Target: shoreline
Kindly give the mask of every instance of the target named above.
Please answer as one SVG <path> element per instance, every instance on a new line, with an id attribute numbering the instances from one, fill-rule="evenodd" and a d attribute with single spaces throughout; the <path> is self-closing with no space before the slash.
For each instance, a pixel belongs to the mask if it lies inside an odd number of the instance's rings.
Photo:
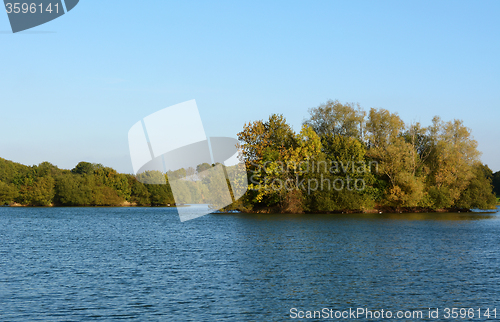
<path id="1" fill-rule="evenodd" d="M 0 207 L 6 207 L 6 208 L 10 207 L 17 208 L 21 207 L 32 208 L 131 208 L 135 207 L 152 208 L 169 208 L 184 207 L 188 207 L 191 205 L 157 205 L 151 206 L 153 205 L 147 205 L 143 206 L 143 205 L 132 204 L 130 203 L 118 205 L 85 205 L 65 206 L 55 205 L 37 206 L 25 205 L 17 203 L 11 203 L 13 204 L 0 205 Z"/>
<path id="2" fill-rule="evenodd" d="M 419 213 L 474 213 L 473 209 L 463 208 L 446 208 L 438 209 L 424 208 L 414 207 L 402 208 L 382 207 L 371 209 L 344 210 L 332 211 L 306 211 L 301 214 L 402 214 L 406 213 L 410 214 Z M 287 212 L 279 211 L 279 209 L 273 208 L 263 208 L 259 209 L 239 211 L 242 213 L 255 214 L 287 214 L 292 212 Z M 491 209 L 479 209 L 485 212 L 494 211 L 499 208 L 493 208 Z"/>
<path id="3" fill-rule="evenodd" d="M 471 209 L 463 208 L 447 208 L 441 209 L 421 208 L 415 207 L 411 208 L 400 208 L 382 207 L 371 209 L 365 209 L 329 211 L 307 211 L 300 213 L 284 212 L 274 208 L 271 207 L 252 210 L 240 210 L 236 209 L 224 211 L 219 210 L 213 213 L 224 214 L 233 214 L 237 213 L 246 214 L 267 214 L 271 215 L 276 214 L 345 214 L 401 214 L 405 213 L 409 214 L 422 213 L 471 213 L 476 212 Z M 86 205 L 74 206 L 59 206 L 55 205 L 43 206 L 36 206 L 24 205 L 17 203 L 12 203 L 12 204 L 0 206 L 0 207 L 13 208 L 20 208 L 24 207 L 29 208 L 135 208 L 164 208 L 187 207 L 191 205 L 174 205 L 144 206 L 128 203 L 120 205 L 104 206 L 90 206 Z M 485 212 L 493 211 L 499 208 L 494 208 L 490 209 L 478 209 Z M 497 207 L 500 206 L 498 203 Z"/>

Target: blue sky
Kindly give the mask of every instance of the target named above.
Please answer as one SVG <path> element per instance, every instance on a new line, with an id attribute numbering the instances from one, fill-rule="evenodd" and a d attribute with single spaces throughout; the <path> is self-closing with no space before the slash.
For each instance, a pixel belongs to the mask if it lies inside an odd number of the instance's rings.
<path id="1" fill-rule="evenodd" d="M 11 34 L 7 13 L 0 15 L 0 157 L 30 165 L 48 161 L 62 168 L 72 168 L 80 161 L 98 162 L 126 173 L 132 172 L 127 140 L 127 132 L 133 124 L 146 116 L 163 108 L 192 99 L 196 100 L 208 136 L 236 136 L 245 122 L 268 118 L 271 113 L 282 113 L 297 131 L 308 114 L 306 110 L 330 99 L 358 103 L 368 111 L 370 107 L 383 108 L 399 114 L 405 122 L 420 122 L 427 126 L 436 114 L 446 120 L 461 119 L 471 128 L 483 154 L 482 160 L 495 171 L 500 171 L 500 125 L 500 1 L 131 1 L 98 1 L 82 0 L 73 10 L 60 18 L 25 32 Z"/>

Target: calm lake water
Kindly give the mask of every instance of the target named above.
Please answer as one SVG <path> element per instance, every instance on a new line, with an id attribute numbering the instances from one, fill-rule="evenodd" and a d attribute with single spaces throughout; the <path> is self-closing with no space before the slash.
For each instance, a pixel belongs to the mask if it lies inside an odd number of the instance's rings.
<path id="1" fill-rule="evenodd" d="M 477 319 L 478 309 L 496 309 L 500 320 L 500 213 L 343 215 L 271 215 L 213 214 L 182 223 L 173 208 L 0 208 L 0 321 L 74 321 L 132 319 L 143 321 L 272 321 L 293 320 L 291 310 L 308 311 L 327 309 L 342 311 L 359 308 L 390 311 L 422 310 L 426 321 L 444 320 L 444 308 L 473 308 Z M 439 309 L 439 319 L 428 319 L 428 308 Z"/>

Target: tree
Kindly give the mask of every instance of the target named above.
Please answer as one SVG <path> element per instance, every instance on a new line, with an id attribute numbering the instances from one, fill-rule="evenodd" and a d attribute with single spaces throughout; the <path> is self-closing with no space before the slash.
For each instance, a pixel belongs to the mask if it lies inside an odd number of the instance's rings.
<path id="1" fill-rule="evenodd" d="M 446 208 L 453 207 L 456 202 L 474 177 L 474 167 L 478 167 L 480 154 L 477 148 L 477 143 L 472 137 L 470 129 L 464 126 L 462 120 L 456 120 L 444 123 L 437 116 L 433 120 L 433 124 L 430 129 L 431 136 L 433 143 L 433 147 L 427 163 L 430 172 L 427 178 L 426 183 L 435 208 Z"/>
<path id="2" fill-rule="evenodd" d="M 34 166 L 35 172 L 36 172 L 36 176 L 41 177 L 48 176 L 55 177 L 63 173 L 62 172 L 57 166 L 56 166 L 48 162 L 43 162 L 38 165 L 39 166 Z"/>
<path id="3" fill-rule="evenodd" d="M 71 171 L 73 174 L 83 174 L 81 175 L 88 174 L 93 174 L 96 167 L 94 164 L 87 162 L 81 161 L 83 162 L 79 162 Z"/>
<path id="4" fill-rule="evenodd" d="M 54 188 L 55 180 L 50 176 L 45 176 L 43 177 L 35 178 L 34 180 L 30 180 L 30 178 L 26 178 L 26 184 L 21 187 L 19 193 L 18 199 L 22 205 L 23 204 L 33 206 L 48 206 L 52 204 L 55 193 Z"/>
<path id="5" fill-rule="evenodd" d="M 328 102 L 317 107 L 309 109 L 310 118 L 303 123 L 310 125 L 317 134 L 321 137 L 328 135 L 334 136 L 339 135 L 355 138 L 361 140 L 363 139 L 364 131 L 364 120 L 366 113 L 360 108 L 359 104 L 350 103 L 342 104 L 337 100 L 335 101 L 329 100 Z"/>
<path id="6" fill-rule="evenodd" d="M 30 167 L 24 165 L 0 158 L 0 181 L 7 183 L 15 183 L 16 178 L 19 179 L 23 178 L 30 170 Z"/>
<path id="7" fill-rule="evenodd" d="M 321 140 L 309 125 L 303 125 L 300 133 L 296 134 L 288 124 L 283 116 L 274 114 L 270 116 L 269 120 L 250 123 L 244 127 L 243 131 L 238 134 L 242 150 L 250 175 L 251 202 L 260 205 L 279 207 L 282 212 L 303 212 L 303 186 L 296 185 L 308 170 L 308 163 L 314 159 L 321 151 Z"/>
<path id="8" fill-rule="evenodd" d="M 19 194 L 17 188 L 12 184 L 6 183 L 2 181 L 0 181 L 0 205 L 9 204 L 11 203 L 17 198 Z"/>
<path id="9" fill-rule="evenodd" d="M 418 127 L 412 127 L 404 134 L 405 125 L 398 115 L 390 112 L 384 109 L 377 110 L 372 108 L 369 114 L 369 119 L 367 123 L 367 136 L 369 144 L 369 148 L 368 152 L 369 156 L 378 162 L 380 174 L 386 178 L 389 184 L 386 193 L 385 200 L 388 205 L 396 207 L 412 207 L 421 206 L 425 196 L 425 172 L 422 171 L 419 153 L 416 146 L 418 142 L 416 137 L 422 132 Z"/>
<path id="10" fill-rule="evenodd" d="M 474 175 L 465 190 L 461 192 L 460 198 L 456 201 L 456 206 L 460 208 L 465 208 L 494 209 L 496 204 L 496 199 L 491 182 L 491 178 L 493 174 L 491 170 L 488 166 L 478 163 L 474 165 L 473 172 Z"/>
<path id="11" fill-rule="evenodd" d="M 368 136 L 367 138 L 369 147 L 373 147 L 382 149 L 386 149 L 391 144 L 400 136 L 405 127 L 404 123 L 396 113 L 391 113 L 387 110 L 383 109 L 376 110 L 378 109 L 370 108 L 369 117 L 366 125 Z"/>
<path id="12" fill-rule="evenodd" d="M 319 189 L 312 194 L 313 208 L 323 211 L 337 211 L 349 209 L 364 209 L 372 207 L 375 193 L 373 185 L 375 178 L 372 173 L 371 164 L 367 161 L 365 145 L 356 138 L 339 135 L 328 134 L 322 137 L 322 144 L 325 159 L 318 161 L 313 173 L 314 182 L 318 182 Z"/>
<path id="13" fill-rule="evenodd" d="M 94 203 L 93 192 L 93 183 L 90 177 L 77 175 L 66 174 L 57 178 L 55 184 L 55 195 L 54 200 L 57 205 L 66 206 L 89 206 Z"/>
<path id="14" fill-rule="evenodd" d="M 111 168 L 107 167 L 95 167 L 94 174 L 96 185 L 101 186 L 105 186 L 113 189 L 121 199 L 130 200 L 131 192 L 128 180 L 126 175 L 117 173 L 117 171 Z"/>
<path id="15" fill-rule="evenodd" d="M 494 192 L 498 198 L 499 196 L 500 198 L 500 171 L 498 171 L 494 173 L 492 177 L 492 183 Z"/>
<path id="16" fill-rule="evenodd" d="M 117 191 L 110 187 L 106 186 L 94 186 L 92 190 L 92 205 L 99 206 L 118 206 L 122 205 L 125 200 L 118 195 Z"/>
<path id="17" fill-rule="evenodd" d="M 168 184 L 145 184 L 146 187 L 149 193 L 149 197 L 152 206 L 165 206 L 168 204 L 174 204 L 175 202 L 172 193 Z"/>
<path id="18" fill-rule="evenodd" d="M 243 143 L 241 146 L 244 157 L 247 163 L 247 168 L 251 167 L 253 161 L 266 161 L 272 159 L 276 159 L 278 156 L 278 152 L 282 149 L 287 149 L 293 146 L 295 134 L 290 125 L 287 124 L 284 115 L 272 114 L 266 122 L 261 120 L 250 123 L 244 125 L 243 131 L 238 133 L 238 139 Z"/>
<path id="19" fill-rule="evenodd" d="M 140 206 L 147 206 L 151 205 L 151 203 L 149 197 L 150 195 L 148 190 L 144 184 L 136 179 L 134 176 L 130 175 L 127 176 L 129 186 L 131 191 L 130 202 L 136 204 Z"/>
<path id="20" fill-rule="evenodd" d="M 248 195 L 249 201 L 253 204 L 269 206 L 277 206 L 281 198 L 279 190 L 275 188 L 277 184 L 282 186 L 283 180 L 283 174 L 286 150 L 293 149 L 297 143 L 295 139 L 295 134 L 290 125 L 286 124 L 286 120 L 282 115 L 272 114 L 267 121 L 257 121 L 245 124 L 243 130 L 238 135 L 239 142 L 242 142 L 241 147 L 242 154 L 249 172 L 250 182 Z"/>
<path id="21" fill-rule="evenodd" d="M 430 129 L 426 127 L 422 127 L 420 123 L 416 123 L 410 125 L 401 135 L 407 143 L 411 145 L 414 152 L 418 154 L 417 162 L 416 171 L 426 171 L 425 167 L 425 163 L 428 159 L 432 152 L 433 148 L 433 137 L 431 136 Z"/>

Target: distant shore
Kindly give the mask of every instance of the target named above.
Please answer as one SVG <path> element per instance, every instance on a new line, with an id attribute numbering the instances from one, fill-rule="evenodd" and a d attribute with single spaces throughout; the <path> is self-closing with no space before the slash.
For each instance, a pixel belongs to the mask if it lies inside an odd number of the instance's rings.
<path id="1" fill-rule="evenodd" d="M 368 214 L 401 213 L 467 213 L 474 212 L 470 209 L 464 208 L 452 208 L 436 209 L 417 207 L 398 208 L 388 207 L 381 207 L 383 206 L 372 209 L 357 209 L 351 210 L 347 209 L 335 211 L 307 211 L 302 214 L 357 214 L 364 213 Z M 177 205 L 173 204 L 154 206 L 143 206 L 128 202 L 125 202 L 117 206 L 94 206 L 90 205 L 74 206 L 60 206 L 56 205 L 40 206 L 23 205 L 18 203 L 12 203 L 7 205 L 3 205 L 3 207 L 17 207 L 40 208 L 75 208 L 79 207 L 86 208 L 111 208 L 134 207 L 161 208 L 188 207 L 191 205 Z M 222 210 L 216 211 L 218 213 L 227 214 L 236 213 L 259 214 L 280 214 L 293 213 L 280 211 L 280 209 L 275 207 L 265 207 L 257 209 L 249 210 L 247 209 L 243 210 L 235 209 L 226 211 Z M 491 210 L 495 210 L 496 208 L 490 209 L 480 209 L 486 211 Z"/>
<path id="2" fill-rule="evenodd" d="M 52 204 L 45 206 L 37 206 L 25 205 L 18 203 L 15 202 L 10 204 L 2 205 L 4 207 L 23 207 L 36 208 L 34 207 L 41 208 L 63 208 L 86 207 L 90 208 L 99 207 L 117 208 L 124 207 L 153 207 L 151 208 L 158 207 L 168 208 L 181 207 L 189 207 L 189 205 L 179 205 L 171 204 L 163 205 L 145 206 L 139 205 L 135 203 L 125 202 L 119 205 L 104 206 L 102 205 L 80 205 L 72 206 L 56 205 Z"/>

